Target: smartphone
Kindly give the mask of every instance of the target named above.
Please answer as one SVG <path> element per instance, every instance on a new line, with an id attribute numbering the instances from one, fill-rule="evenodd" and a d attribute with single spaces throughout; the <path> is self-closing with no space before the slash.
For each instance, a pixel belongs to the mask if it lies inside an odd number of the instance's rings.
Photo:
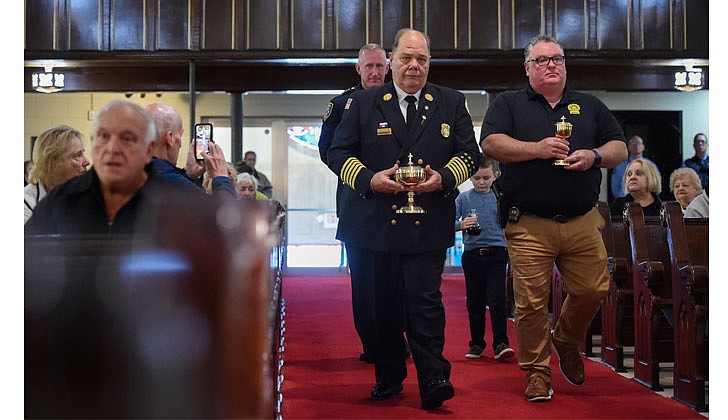
<path id="1" fill-rule="evenodd" d="M 195 132 L 195 156 L 198 161 L 203 161 L 210 151 L 210 142 L 212 139 L 213 132 L 213 128 L 212 124 L 208 123 L 202 123 L 198 124 L 195 124 L 194 128 Z"/>

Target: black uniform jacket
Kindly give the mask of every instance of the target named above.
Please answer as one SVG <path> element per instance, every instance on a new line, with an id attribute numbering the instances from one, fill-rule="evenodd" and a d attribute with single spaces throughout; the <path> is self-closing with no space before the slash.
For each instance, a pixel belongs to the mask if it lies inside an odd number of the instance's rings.
<path id="1" fill-rule="evenodd" d="M 320 157 L 323 163 L 327 165 L 327 154 L 328 150 L 331 146 L 334 136 L 335 131 L 341 121 L 346 102 L 353 92 L 363 89 L 360 84 L 344 91 L 329 101 L 326 112 L 322 120 L 322 126 L 318 144 Z"/>
<path id="2" fill-rule="evenodd" d="M 412 130 L 408 133 L 393 83 L 389 82 L 379 87 L 354 92 L 346 103 L 342 120 L 337 129 L 327 159 L 329 167 L 357 194 L 345 194 L 347 202 L 340 210 L 337 238 L 348 244 L 372 250 L 406 254 L 418 253 L 447 248 L 454 243 L 453 221 L 455 217 L 454 200 L 457 194 L 457 187 L 476 172 L 479 149 L 475 140 L 471 117 L 466 107 L 464 96 L 461 92 L 429 83 L 423 88 L 419 98 L 417 116 Z M 412 154 L 412 163 L 424 167 L 428 164 L 442 176 L 442 191 L 415 194 L 415 203 L 426 210 L 427 214 L 397 214 L 396 210 L 407 204 L 407 193 L 373 193 L 370 188 L 370 181 L 375 173 L 392 167 L 396 162 L 402 167 L 408 165 L 408 154 Z"/>
<path id="3" fill-rule="evenodd" d="M 329 101 L 326 112 L 323 118 L 320 136 L 318 144 L 320 157 L 324 164 L 328 164 L 327 159 L 327 153 L 333 141 L 335 131 L 341 121 L 346 103 L 353 92 L 363 89 L 362 85 L 360 84 L 346 90 Z M 337 182 L 336 199 L 336 210 L 337 218 L 340 214 L 340 208 L 345 202 L 343 195 L 351 192 L 348 187 L 342 183 L 340 177 Z"/>

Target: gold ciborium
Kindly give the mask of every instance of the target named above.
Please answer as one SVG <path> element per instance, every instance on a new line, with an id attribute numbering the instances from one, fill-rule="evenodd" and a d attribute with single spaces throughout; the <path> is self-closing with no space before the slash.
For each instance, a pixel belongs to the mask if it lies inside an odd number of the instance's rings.
<path id="1" fill-rule="evenodd" d="M 414 165 L 412 161 L 412 154 L 408 154 L 409 161 L 407 166 L 398 168 L 395 173 L 395 180 L 399 183 L 405 186 L 412 186 L 420 184 L 426 180 L 426 176 L 425 169 L 418 165 Z M 398 214 L 425 214 L 426 210 L 414 203 L 414 191 L 410 191 L 407 193 L 408 197 L 408 204 L 395 211 Z"/>
<path id="2" fill-rule="evenodd" d="M 572 124 L 565 121 L 565 117 L 563 115 L 560 122 L 555 123 L 556 128 L 555 133 L 556 137 L 558 137 L 562 139 L 566 139 L 570 137 L 572 133 Z M 569 163 L 562 159 L 555 159 L 552 165 L 559 166 L 569 166 Z"/>

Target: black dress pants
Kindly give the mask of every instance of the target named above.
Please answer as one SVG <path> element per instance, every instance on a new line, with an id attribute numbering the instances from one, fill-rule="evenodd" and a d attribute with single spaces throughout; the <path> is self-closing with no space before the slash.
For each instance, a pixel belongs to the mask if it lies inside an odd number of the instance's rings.
<path id="1" fill-rule="evenodd" d="M 506 280 L 506 267 L 508 260 L 508 253 L 506 248 L 491 248 L 491 250 L 483 255 L 477 250 L 465 251 L 462 256 L 462 264 L 466 285 L 466 306 L 468 311 L 471 339 L 469 346 L 476 345 L 485 348 L 485 325 L 486 305 L 489 309 L 493 334 L 493 348 L 502 343 L 509 344 L 507 334 L 505 302 L 506 298 L 505 284 Z"/>
<path id="2" fill-rule="evenodd" d="M 451 367 L 449 362 L 443 357 L 445 316 L 440 289 L 446 249 L 416 254 L 395 254 L 368 250 L 347 245 L 350 255 L 357 254 L 354 259 L 360 258 L 359 262 L 366 261 L 367 268 L 357 274 L 374 276 L 367 279 L 373 284 L 375 335 L 371 346 L 375 369 L 376 382 L 399 384 L 407 377 L 406 362 L 406 347 L 405 338 L 402 333 L 402 320 L 417 373 L 420 390 L 432 379 L 449 379 Z"/>
<path id="3" fill-rule="evenodd" d="M 372 360 L 373 351 L 370 347 L 374 339 L 375 330 L 374 305 L 374 280 L 377 274 L 369 262 L 358 248 L 346 245 L 347 254 L 351 279 L 352 307 L 354 325 L 361 342 L 363 351 L 366 355 L 368 360 Z"/>

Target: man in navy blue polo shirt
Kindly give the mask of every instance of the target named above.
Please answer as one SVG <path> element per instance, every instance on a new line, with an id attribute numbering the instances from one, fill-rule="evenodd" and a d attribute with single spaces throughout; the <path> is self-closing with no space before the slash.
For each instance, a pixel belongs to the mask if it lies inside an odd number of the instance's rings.
<path id="1" fill-rule="evenodd" d="M 481 133 L 481 145 L 486 155 L 501 162 L 502 175 L 498 182 L 503 212 L 508 220 L 504 230 L 514 278 L 515 311 L 519 351 L 519 366 L 527 372 L 528 386 L 524 395 L 527 401 L 547 401 L 551 399 L 550 349 L 552 344 L 558 353 L 561 371 L 570 383 L 577 386 L 584 382 L 583 362 L 577 348 L 577 341 L 584 336 L 608 289 L 609 279 L 606 262 L 606 252 L 600 233 L 604 221 L 595 207 L 599 196 L 602 167 L 613 167 L 628 158 L 624 134 L 608 108 L 596 97 L 566 88 L 566 67 L 563 49 L 553 37 L 541 35 L 530 40 L 525 49 L 524 69 L 529 82 L 525 89 L 503 93 L 496 98 L 485 115 Z M 554 330 L 550 331 L 548 315 L 551 276 L 554 262 L 560 270 L 568 296 L 564 301 L 560 318 Z M 567 139 L 555 137 L 555 122 L 572 123 L 572 135 Z M 563 159 L 568 166 L 553 165 L 556 159 Z"/>

